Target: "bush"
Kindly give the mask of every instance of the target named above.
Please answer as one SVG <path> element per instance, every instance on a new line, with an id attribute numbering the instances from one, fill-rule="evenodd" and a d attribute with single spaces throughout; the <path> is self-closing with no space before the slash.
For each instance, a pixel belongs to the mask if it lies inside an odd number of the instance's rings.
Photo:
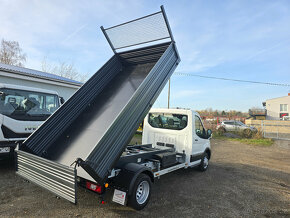
<path id="1" fill-rule="evenodd" d="M 216 134 L 219 136 L 223 136 L 226 131 L 225 128 L 221 127 L 216 131 Z"/>
<path id="2" fill-rule="evenodd" d="M 264 137 L 263 138 L 263 133 L 260 129 L 255 133 L 253 134 L 252 138 L 255 139 L 263 139 Z"/>
<path id="3" fill-rule="evenodd" d="M 252 138 L 253 134 L 253 132 L 249 129 L 245 129 L 244 131 L 243 129 L 242 136 L 245 138 Z"/>

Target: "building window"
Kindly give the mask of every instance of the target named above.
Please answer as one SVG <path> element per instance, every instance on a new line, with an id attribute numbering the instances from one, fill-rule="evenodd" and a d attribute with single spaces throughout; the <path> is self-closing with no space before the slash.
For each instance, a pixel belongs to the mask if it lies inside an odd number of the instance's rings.
<path id="1" fill-rule="evenodd" d="M 288 110 L 288 105 L 286 104 L 280 104 L 280 111 L 283 112 L 287 112 Z"/>

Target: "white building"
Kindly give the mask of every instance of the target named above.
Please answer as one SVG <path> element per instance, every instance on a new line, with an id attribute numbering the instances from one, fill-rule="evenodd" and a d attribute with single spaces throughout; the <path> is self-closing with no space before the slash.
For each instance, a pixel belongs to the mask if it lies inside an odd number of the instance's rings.
<path id="1" fill-rule="evenodd" d="M 269 120 L 279 120 L 283 118 L 283 116 L 289 116 L 290 98 L 290 93 L 288 93 L 288 96 L 280 97 L 267 100 L 265 101 L 267 102 L 263 102 L 263 106 L 266 107 L 267 112 L 267 116 L 266 119 Z"/>
<path id="2" fill-rule="evenodd" d="M 58 94 L 66 100 L 80 88 L 83 83 L 76 81 L 55 75 L 35 70 L 4 64 L 0 63 L 0 83 L 7 84 L 18 85 L 30 87 L 39 88 L 56 91 Z"/>

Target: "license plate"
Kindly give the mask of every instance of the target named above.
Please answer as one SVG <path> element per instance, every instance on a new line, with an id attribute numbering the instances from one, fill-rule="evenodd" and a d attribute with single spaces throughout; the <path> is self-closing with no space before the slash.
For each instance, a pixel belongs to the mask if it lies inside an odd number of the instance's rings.
<path id="1" fill-rule="evenodd" d="M 0 153 L 9 153 L 10 151 L 10 147 L 1 147 L 0 149 Z"/>
<path id="2" fill-rule="evenodd" d="M 113 200 L 111 201 L 118 203 L 122 205 L 125 205 L 126 196 L 126 192 L 125 192 L 115 189 L 114 191 Z"/>

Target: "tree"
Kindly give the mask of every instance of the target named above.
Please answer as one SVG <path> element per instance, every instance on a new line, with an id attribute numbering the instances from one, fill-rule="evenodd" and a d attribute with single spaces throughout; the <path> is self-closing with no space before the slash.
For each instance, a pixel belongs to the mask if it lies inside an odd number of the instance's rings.
<path id="1" fill-rule="evenodd" d="M 44 58 L 42 62 L 42 71 L 57 75 L 70 79 L 75 80 L 82 82 L 85 82 L 88 78 L 89 77 L 88 74 L 80 74 L 76 69 L 73 64 L 71 64 L 64 62 L 59 62 L 59 64 L 55 65 L 48 64 L 46 60 L 46 58 Z"/>
<path id="2" fill-rule="evenodd" d="M 26 61 L 26 54 L 23 53 L 21 48 L 20 47 L 18 42 L 16 41 L 7 41 L 3 39 L 2 38 L 0 49 L 0 62 L 6 64 L 18 66 L 22 67 Z"/>

